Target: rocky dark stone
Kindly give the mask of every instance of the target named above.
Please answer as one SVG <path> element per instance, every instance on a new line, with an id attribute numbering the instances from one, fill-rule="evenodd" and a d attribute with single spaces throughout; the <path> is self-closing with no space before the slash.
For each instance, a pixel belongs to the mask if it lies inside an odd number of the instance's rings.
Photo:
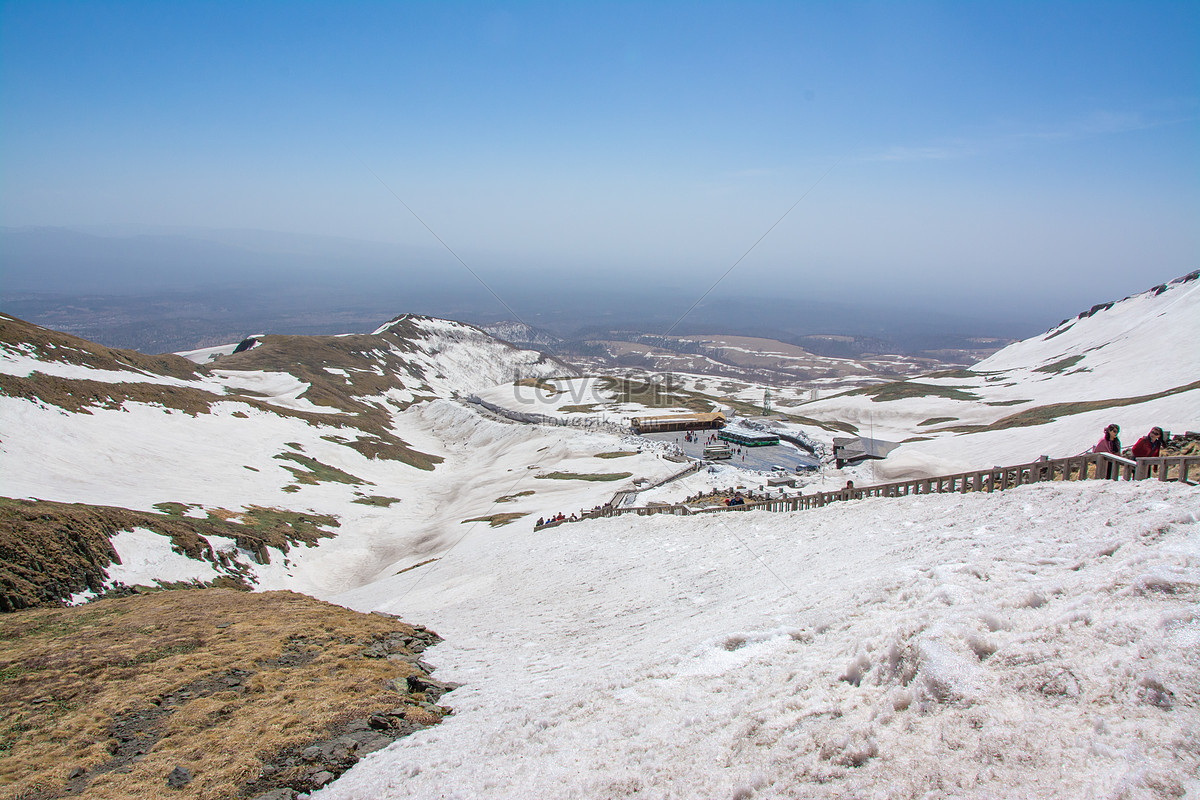
<path id="1" fill-rule="evenodd" d="M 389 652 L 387 648 L 383 642 L 376 642 L 363 651 L 362 655 L 367 658 L 384 658 L 388 656 Z"/>
<path id="2" fill-rule="evenodd" d="M 183 787 L 192 781 L 192 776 L 189 770 L 180 766 L 176 766 L 167 777 L 167 785 L 171 788 L 178 789 Z"/>
<path id="3" fill-rule="evenodd" d="M 353 740 L 356 745 L 355 751 L 362 756 L 388 746 L 393 740 L 389 737 L 373 731 L 362 731 L 355 733 L 349 734 L 345 737 Z"/>
<path id="4" fill-rule="evenodd" d="M 272 790 L 256 796 L 251 800 L 296 800 L 297 794 L 295 790 L 287 787 L 283 787 Z"/>
<path id="5" fill-rule="evenodd" d="M 458 688 L 461 684 L 442 682 L 423 675 L 412 675 L 407 678 L 407 690 L 414 693 L 423 693 L 428 700 L 436 702 L 444 694 Z"/>
<path id="6" fill-rule="evenodd" d="M 320 771 L 312 777 L 312 782 L 314 786 L 319 788 L 332 780 L 335 776 L 329 771 Z"/>

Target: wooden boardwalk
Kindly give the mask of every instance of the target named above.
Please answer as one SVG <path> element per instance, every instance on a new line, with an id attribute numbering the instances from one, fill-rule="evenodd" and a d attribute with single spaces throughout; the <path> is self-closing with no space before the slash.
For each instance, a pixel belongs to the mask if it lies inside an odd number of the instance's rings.
<path id="1" fill-rule="evenodd" d="M 836 502 L 875 497 L 894 497 L 941 493 L 994 492 L 1029 484 L 1053 481 L 1104 480 L 1141 480 L 1180 481 L 1194 485 L 1200 478 L 1200 456 L 1172 456 L 1134 460 L 1109 454 L 1086 454 L 1060 459 L 1043 458 L 1032 463 L 852 488 L 798 496 L 749 501 L 740 506 L 721 506 L 698 508 L 684 504 L 620 508 L 610 503 L 579 518 L 586 519 L 634 514 L 645 516 L 659 514 L 685 515 L 756 510 L 778 512 L 790 512 L 823 507 Z M 558 522 L 539 526 L 538 530 L 562 523 Z"/>

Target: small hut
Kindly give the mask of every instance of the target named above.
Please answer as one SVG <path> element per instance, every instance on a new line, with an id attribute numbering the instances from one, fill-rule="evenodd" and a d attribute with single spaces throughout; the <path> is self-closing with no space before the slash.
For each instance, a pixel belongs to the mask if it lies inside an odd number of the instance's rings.
<path id="1" fill-rule="evenodd" d="M 833 451 L 836 467 L 840 469 L 844 466 L 857 464 L 867 460 L 882 460 L 900 444 L 864 437 L 833 437 Z"/>

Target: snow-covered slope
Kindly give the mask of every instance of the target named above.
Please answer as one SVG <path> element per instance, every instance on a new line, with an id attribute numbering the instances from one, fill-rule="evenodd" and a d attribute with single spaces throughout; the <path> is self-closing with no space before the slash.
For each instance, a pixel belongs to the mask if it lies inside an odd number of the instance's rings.
<path id="1" fill-rule="evenodd" d="M 336 536 L 257 560 L 224 535 L 207 542 L 222 559 L 196 566 L 141 524 L 111 540 L 121 557 L 109 580 L 208 580 L 237 561 L 261 588 L 290 588 L 360 609 L 392 612 L 435 628 L 446 641 L 425 654 L 441 679 L 465 684 L 443 698 L 456 715 L 372 755 L 315 796 L 322 798 L 809 798 L 1186 797 L 1200 793 L 1200 545 L 1200 489 L 1156 482 L 1037 485 L 990 495 L 940 495 L 848 502 L 809 512 L 614 518 L 533 531 L 535 517 L 589 508 L 641 477 L 657 480 L 679 469 L 634 439 L 600 431 L 511 424 L 460 403 L 456 395 L 512 393 L 512 380 L 562 377 L 561 367 L 456 323 L 403 316 L 365 337 L 262 337 L 261 347 L 203 363 L 111 351 L 0 316 L 0 493 L 248 521 L 253 509 L 337 519 Z M 904 433 L 933 430 L 929 441 L 908 443 L 881 464 L 916 469 L 1023 460 L 1087 447 L 1097 420 L 1184 426 L 1195 412 L 1196 280 L 1188 280 L 1078 319 L 972 370 L 831 399 L 812 407 Z M 551 403 L 566 418 L 570 391 L 586 402 L 622 402 L 632 391 L 597 392 L 595 381 L 559 379 Z M 1135 363 L 1162 352 L 1169 332 L 1175 366 L 1141 384 Z M 1013 412 L 1029 412 L 1030 424 L 996 425 Z"/>
<path id="2" fill-rule="evenodd" d="M 362 610 L 379 609 L 426 621 L 447 640 L 427 654 L 439 678 L 465 684 L 444 698 L 457 714 L 366 759 L 313 800 L 385 800 L 389 798 L 881 798 L 1157 798 L 1195 796 L 1200 758 L 1200 489 L 1171 483 L 1034 485 L 994 495 L 939 495 L 840 503 L 819 511 L 595 520 L 536 533 L 518 527 L 465 541 L 439 563 L 381 580 L 334 599 Z"/>
<path id="3" fill-rule="evenodd" d="M 0 496 L 109 506 L 237 520 L 252 507 L 307 512 L 337 520 L 336 537 L 260 560 L 249 553 L 235 553 L 233 569 L 246 569 L 260 588 L 288 588 L 315 593 L 344 590 L 393 565 L 399 568 L 435 556 L 468 530 L 594 507 L 636 477 L 661 478 L 679 466 L 623 442 L 618 436 L 510 424 L 482 417 L 450 400 L 522 376 L 561 375 L 562 365 L 495 340 L 477 328 L 443 320 L 404 315 L 368 335 L 333 337 L 263 336 L 259 347 L 199 365 L 180 357 L 153 357 L 109 349 L 5 317 L 0 319 Z M 158 559 L 137 574 L 144 581 L 175 576 L 181 567 Z M 123 560 L 143 561 L 122 542 L 116 544 Z M 593 458 L 604 452 L 628 453 L 619 460 Z"/>
<path id="4" fill-rule="evenodd" d="M 553 351 L 562 343 L 560 339 L 545 331 L 518 321 L 505 321 L 483 326 L 484 331 L 497 338 L 521 346 L 542 348 Z"/>
<path id="5" fill-rule="evenodd" d="M 801 405 L 795 411 L 815 418 L 853 423 L 863 435 L 906 443 L 877 466 L 879 477 L 903 478 L 1031 461 L 1042 455 L 1061 457 L 1085 451 L 1101 438 L 1104 425 L 1117 422 L 1127 447 L 1155 425 L 1178 432 L 1200 426 L 1200 272 L 1118 302 L 1098 306 L 1039 336 L 1008 346 L 970 369 L 930 375 L 908 381 L 872 387 Z"/>

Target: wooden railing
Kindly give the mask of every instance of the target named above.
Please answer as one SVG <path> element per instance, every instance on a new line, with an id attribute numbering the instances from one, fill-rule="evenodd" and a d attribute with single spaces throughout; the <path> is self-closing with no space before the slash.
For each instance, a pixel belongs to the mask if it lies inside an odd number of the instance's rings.
<path id="1" fill-rule="evenodd" d="M 654 489 L 702 469 L 704 465 L 704 461 L 694 461 L 688 466 L 648 486 L 617 491 L 609 502 L 597 510 L 587 511 L 578 516 L 574 519 L 568 518 L 560 520 L 549 520 L 540 525 L 535 525 L 535 530 L 553 527 L 569 522 L 614 515 L 613 511 L 618 508 L 625 497 Z"/>
<path id="2" fill-rule="evenodd" d="M 1169 457 L 1145 458 L 1137 459 L 1134 475 L 1134 480 L 1143 480 L 1155 476 L 1161 481 L 1177 480 L 1189 483 L 1197 482 L 1189 477 L 1190 469 L 1197 466 L 1197 456 L 1167 456 Z M 1170 477 L 1171 467 L 1176 468 L 1177 473 L 1174 477 Z"/>
<path id="3" fill-rule="evenodd" d="M 1105 480 L 1142 480 L 1154 477 L 1161 481 L 1174 480 L 1191 483 L 1200 478 L 1200 456 L 1184 456 L 1132 459 L 1103 453 L 1081 455 L 1058 459 L 1043 458 L 1033 463 L 838 490 L 798 496 L 746 501 L 745 505 L 696 508 L 685 504 L 620 508 L 608 505 L 584 515 L 580 519 L 617 516 L 624 514 L 652 515 L 659 514 L 688 515 L 732 511 L 761 510 L 777 512 L 796 511 L 822 507 L 835 502 L 872 497 L 890 497 L 942 493 L 993 492 L 1028 484 L 1052 481 Z M 560 523 L 547 523 L 546 527 Z"/>

